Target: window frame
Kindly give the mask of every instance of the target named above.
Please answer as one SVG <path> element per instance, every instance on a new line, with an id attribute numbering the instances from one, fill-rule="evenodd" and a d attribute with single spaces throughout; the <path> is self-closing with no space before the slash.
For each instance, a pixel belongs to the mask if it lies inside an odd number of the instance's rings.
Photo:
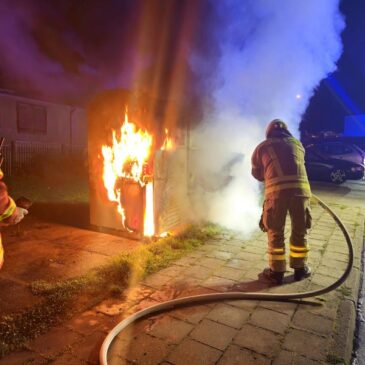
<path id="1" fill-rule="evenodd" d="M 16 104 L 17 129 L 17 132 L 20 133 L 37 134 L 46 135 L 48 131 L 48 118 L 47 107 L 43 105 L 26 102 L 21 101 L 17 101 Z M 20 110 L 21 106 L 31 108 L 32 116 L 31 125 L 28 129 L 28 127 L 21 126 L 20 115 Z M 44 113 L 44 120 L 45 128 L 41 129 L 37 128 L 37 124 L 35 116 L 37 111 L 42 110 Z"/>

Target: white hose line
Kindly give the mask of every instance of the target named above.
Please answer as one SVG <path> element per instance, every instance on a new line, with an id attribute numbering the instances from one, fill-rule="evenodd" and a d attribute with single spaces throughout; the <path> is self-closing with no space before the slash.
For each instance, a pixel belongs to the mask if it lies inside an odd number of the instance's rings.
<path id="1" fill-rule="evenodd" d="M 117 324 L 108 334 L 104 340 L 99 353 L 99 359 L 100 365 L 108 365 L 107 356 L 109 346 L 117 335 L 130 324 L 141 318 L 149 316 L 156 313 L 170 310 L 190 304 L 226 300 L 255 300 L 278 301 L 285 301 L 313 297 L 327 293 L 339 287 L 347 278 L 352 268 L 353 262 L 353 247 L 351 239 L 347 230 L 338 217 L 324 202 L 320 200 L 317 196 L 313 195 L 313 197 L 333 218 L 342 231 L 348 247 L 349 252 L 348 263 L 344 272 L 340 278 L 332 284 L 324 288 L 313 291 L 300 293 L 282 294 L 247 292 L 234 292 L 207 294 L 185 297 L 172 300 L 161 303 L 139 311 L 126 318 Z"/>

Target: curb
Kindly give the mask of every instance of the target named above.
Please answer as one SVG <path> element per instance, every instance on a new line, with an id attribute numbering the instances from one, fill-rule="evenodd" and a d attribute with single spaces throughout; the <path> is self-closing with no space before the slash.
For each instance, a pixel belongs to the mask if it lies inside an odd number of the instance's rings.
<path id="1" fill-rule="evenodd" d="M 347 287 L 351 290 L 351 294 L 340 300 L 334 325 L 334 333 L 329 351 L 330 355 L 334 355 L 334 362 L 329 361 L 332 363 L 347 365 L 351 363 L 355 329 L 356 331 L 357 304 L 359 297 L 359 293 L 361 273 L 361 254 L 364 247 L 364 237 L 365 221 L 364 212 L 362 212 L 362 223 L 356 228 L 354 240 L 354 263 L 353 268 L 349 277 L 346 281 Z"/>

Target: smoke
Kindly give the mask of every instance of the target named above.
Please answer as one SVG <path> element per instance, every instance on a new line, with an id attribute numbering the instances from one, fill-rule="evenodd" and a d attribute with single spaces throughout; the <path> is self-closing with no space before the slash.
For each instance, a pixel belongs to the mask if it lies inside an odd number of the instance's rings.
<path id="1" fill-rule="evenodd" d="M 190 0 L 170 0 L 167 5 L 165 0 L 104 0 L 102 7 L 99 0 L 78 1 L 66 0 L 57 2 L 33 0 L 1 0 L 0 5 L 0 86 L 60 102 L 84 103 L 98 93 L 115 88 L 134 89 L 140 87 L 142 91 L 163 98 L 177 98 L 175 89 L 171 86 L 182 72 L 188 90 L 195 77 L 188 68 L 188 57 L 191 34 L 188 28 L 189 23 L 196 13 L 197 2 Z M 201 34 L 206 34 L 208 28 L 202 27 Z"/>
<path id="2" fill-rule="evenodd" d="M 344 27 L 344 21 L 339 11 L 339 1 L 327 0 L 320 1 L 310 0 L 303 2 L 285 0 L 278 2 L 267 0 L 242 1 L 238 0 L 211 1 L 218 16 L 214 34 L 219 45 L 221 57 L 212 75 L 203 82 L 202 88 L 213 85 L 213 104 L 207 105 L 203 122 L 193 133 L 193 145 L 201 152 L 194 155 L 196 188 L 200 191 L 196 200 L 196 209 L 203 217 L 247 233 L 256 228 L 260 212 L 260 186 L 250 175 L 250 159 L 255 146 L 264 139 L 265 128 L 269 121 L 275 118 L 280 118 L 286 121 L 292 133 L 298 136 L 298 129 L 301 118 L 315 89 L 321 80 L 336 69 L 336 62 L 341 55 L 342 49 L 340 34 Z M 211 63 L 202 52 L 196 51 L 191 58 L 192 67 L 197 72 L 206 72 Z"/>

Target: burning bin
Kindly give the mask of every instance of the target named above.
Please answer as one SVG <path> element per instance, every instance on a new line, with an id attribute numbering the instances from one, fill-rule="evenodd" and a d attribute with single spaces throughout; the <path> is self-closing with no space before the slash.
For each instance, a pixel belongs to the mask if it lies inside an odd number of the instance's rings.
<path id="1" fill-rule="evenodd" d="M 158 235 L 168 231 L 174 231 L 187 222 L 188 216 L 187 175 L 187 150 L 185 142 L 186 133 L 180 130 L 176 131 L 174 138 L 170 137 L 167 130 L 162 132 L 155 128 L 145 129 L 136 125 L 133 120 L 129 121 L 128 115 L 120 115 L 123 105 L 119 105 L 117 116 L 106 115 L 105 108 L 101 108 L 102 112 L 89 111 L 88 135 L 90 198 L 90 220 L 92 225 L 100 231 L 113 232 L 135 238 Z M 163 140 L 162 144 L 158 147 L 158 140 Z M 100 118 L 106 118 L 105 123 L 101 122 Z M 164 138 L 158 138 L 160 133 Z"/>

